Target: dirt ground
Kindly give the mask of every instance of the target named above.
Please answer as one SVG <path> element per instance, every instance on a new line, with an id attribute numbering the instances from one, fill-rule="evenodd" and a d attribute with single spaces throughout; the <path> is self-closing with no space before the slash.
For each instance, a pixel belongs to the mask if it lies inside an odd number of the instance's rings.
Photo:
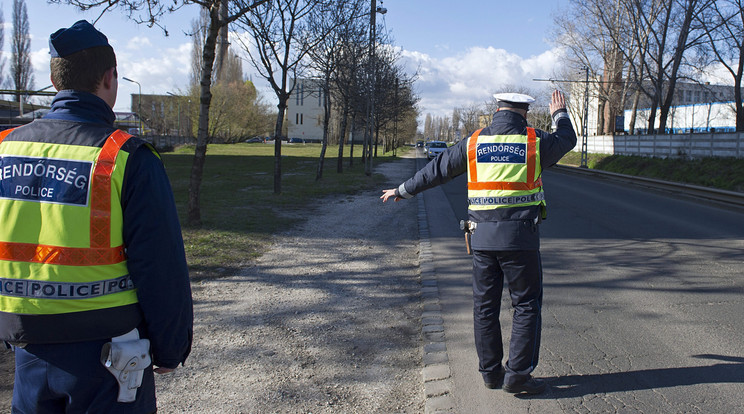
<path id="1" fill-rule="evenodd" d="M 172 374 L 157 377 L 159 413 L 423 413 L 424 397 L 421 375 L 421 314 L 416 203 L 381 204 L 379 190 L 353 195 L 325 199 L 310 212 L 311 216 L 304 225 L 276 236 L 272 248 L 253 265 L 234 275 L 196 283 L 192 286 L 195 306 L 195 335 L 192 353 L 186 365 Z M 12 385 L 12 353 L 3 351 L 0 355 L 0 411 L 8 412 Z M 378 170 L 387 176 L 391 188 L 413 173 L 413 159 L 403 159 Z"/>

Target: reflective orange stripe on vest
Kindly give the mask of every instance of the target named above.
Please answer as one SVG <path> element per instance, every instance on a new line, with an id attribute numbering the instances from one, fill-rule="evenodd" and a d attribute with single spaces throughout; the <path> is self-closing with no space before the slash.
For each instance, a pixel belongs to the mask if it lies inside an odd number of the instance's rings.
<path id="1" fill-rule="evenodd" d="M 90 248 L 108 248 L 110 244 L 111 191 L 111 177 L 118 153 L 120 149 L 132 135 L 127 134 L 122 131 L 117 129 L 106 141 L 99 156 L 94 170 L 91 188 L 90 244 Z"/>
<path id="2" fill-rule="evenodd" d="M 477 177 L 476 149 L 477 143 L 477 139 L 482 129 L 476 131 L 470 138 L 468 144 L 468 157 L 470 165 L 470 173 L 468 187 L 471 190 L 503 190 L 528 191 L 542 186 L 541 178 L 535 179 L 537 150 L 536 145 L 536 134 L 534 128 L 526 127 L 528 140 L 527 147 L 527 181 L 523 183 L 521 182 L 478 182 Z"/>
<path id="3" fill-rule="evenodd" d="M 8 135 L 14 130 L 14 128 L 10 128 L 2 131 L 0 131 L 0 143 L 2 143 L 3 139 Z"/>
<path id="4" fill-rule="evenodd" d="M 91 183 L 90 248 L 77 248 L 31 244 L 27 243 L 0 242 L 0 260 L 31 262 L 62 265 L 105 265 L 119 263 L 125 260 L 124 246 L 110 247 L 111 187 L 111 177 L 118 153 L 121 148 L 131 136 L 120 130 L 116 130 L 107 139 L 96 161 Z M 10 131 L 1 131 L 0 136 L 0 144 Z"/>

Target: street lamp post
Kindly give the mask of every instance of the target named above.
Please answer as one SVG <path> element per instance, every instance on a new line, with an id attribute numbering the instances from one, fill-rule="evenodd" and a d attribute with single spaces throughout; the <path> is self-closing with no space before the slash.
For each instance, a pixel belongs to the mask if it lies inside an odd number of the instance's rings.
<path id="1" fill-rule="evenodd" d="M 179 138 L 181 135 L 181 112 L 180 107 L 181 97 L 170 92 L 166 92 L 167 94 L 176 98 L 177 100 L 178 121 L 178 132 Z"/>
<path id="2" fill-rule="evenodd" d="M 382 6 L 378 7 L 375 0 L 371 0 L 370 21 L 369 69 L 370 91 L 368 99 L 367 121 L 368 123 L 365 138 L 368 137 L 367 146 L 367 150 L 365 168 L 365 175 L 371 175 L 372 165 L 372 152 L 374 128 L 375 108 L 375 93 L 376 71 L 375 58 L 376 36 L 376 13 L 385 14 L 388 10 Z"/>
<path id="3" fill-rule="evenodd" d="M 139 130 L 139 135 L 142 136 L 144 131 L 143 130 L 142 118 L 141 109 L 141 86 L 139 82 L 133 80 L 126 77 L 121 78 L 125 80 L 134 83 L 138 85 L 138 115 L 140 127 Z"/>

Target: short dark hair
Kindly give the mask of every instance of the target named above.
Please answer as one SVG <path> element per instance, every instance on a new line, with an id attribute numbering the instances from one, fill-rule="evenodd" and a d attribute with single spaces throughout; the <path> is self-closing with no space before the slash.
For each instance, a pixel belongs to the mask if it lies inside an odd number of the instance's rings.
<path id="1" fill-rule="evenodd" d="M 92 93 L 96 91 L 99 84 L 105 73 L 113 67 L 116 67 L 116 56 L 111 46 L 98 46 L 79 51 L 65 57 L 59 57 L 51 58 L 50 64 L 52 81 L 58 90 L 68 90 L 70 89 Z"/>

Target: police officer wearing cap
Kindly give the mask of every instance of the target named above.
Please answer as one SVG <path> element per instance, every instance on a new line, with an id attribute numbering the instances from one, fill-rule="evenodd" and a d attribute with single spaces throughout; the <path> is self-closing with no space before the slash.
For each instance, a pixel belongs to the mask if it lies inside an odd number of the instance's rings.
<path id="1" fill-rule="evenodd" d="M 12 409 L 13 413 L 150 413 L 156 411 L 154 373 L 168 373 L 184 362 L 191 350 L 193 318 L 192 299 L 182 238 L 171 187 L 159 155 L 151 145 L 114 127 L 114 107 L 118 89 L 116 56 L 105 35 L 83 20 L 50 35 L 51 81 L 58 91 L 46 116 L 24 126 L 0 132 L 0 259 L 0 338 L 14 349 L 16 365 Z"/>
<path id="2" fill-rule="evenodd" d="M 473 259 L 474 331 L 480 371 L 487 389 L 501 388 L 510 393 L 538 394 L 546 390 L 545 382 L 531 376 L 538 362 L 541 335 L 542 271 L 539 250 L 539 223 L 546 218 L 546 205 L 541 177 L 542 170 L 553 165 L 575 146 L 577 138 L 567 112 L 563 93 L 554 90 L 549 107 L 557 130 L 551 133 L 528 127 L 526 115 L 533 98 L 527 95 L 512 93 L 495 94 L 498 107 L 491 124 L 446 150 L 397 188 L 383 190 L 382 202 L 392 198 L 396 201 L 409 198 L 425 190 L 447 182 L 461 174 L 468 173 L 468 211 Z M 514 313 L 508 360 L 502 364 L 504 354 L 499 316 L 504 279 L 509 289 Z"/>

